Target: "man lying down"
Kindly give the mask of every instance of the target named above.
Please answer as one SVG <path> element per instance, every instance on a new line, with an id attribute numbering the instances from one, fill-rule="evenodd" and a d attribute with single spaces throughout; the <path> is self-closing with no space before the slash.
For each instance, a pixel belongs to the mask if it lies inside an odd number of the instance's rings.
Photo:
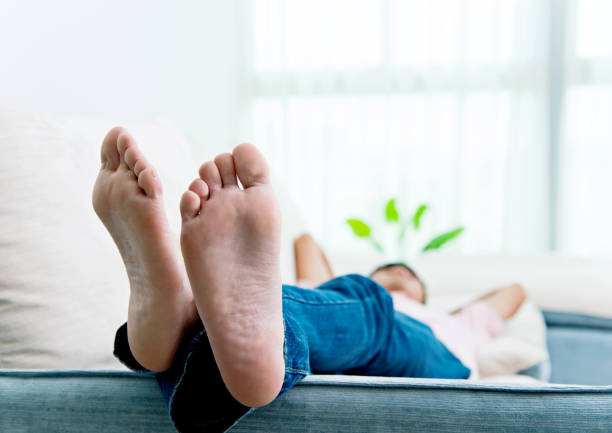
<path id="1" fill-rule="evenodd" d="M 436 337 L 467 367 L 471 370 L 470 379 L 478 379 L 479 375 L 476 354 L 478 347 L 492 340 L 502 332 L 504 321 L 515 315 L 527 296 L 519 283 L 491 291 L 478 299 L 448 314 L 426 306 L 426 286 L 415 271 L 405 263 L 388 263 L 377 268 L 371 273 L 370 278 L 386 289 L 392 298 L 395 310 L 407 315 L 430 327 Z M 333 272 L 325 254 L 310 234 L 302 234 L 294 243 L 296 268 L 298 283 L 301 287 L 314 287 L 333 278 Z"/>
<path id="2" fill-rule="evenodd" d="M 460 360 L 461 355 L 436 338 L 431 328 L 416 318 L 393 309 L 395 300 L 409 301 L 409 291 L 397 291 L 388 282 L 401 266 L 392 266 L 378 270 L 371 278 L 351 274 L 326 281 L 313 290 L 282 284 L 280 274 L 280 212 L 270 181 L 268 166 L 260 151 L 246 143 L 203 164 L 180 200 L 181 226 L 180 250 L 169 229 L 162 201 L 162 184 L 154 169 L 125 129 L 119 127 L 111 129 L 102 142 L 100 171 L 93 190 L 93 207 L 115 241 L 124 262 L 130 283 L 128 321 L 116 332 L 115 355 L 126 365 L 135 370 L 155 372 L 174 425 L 180 431 L 225 431 L 253 408 L 265 406 L 291 388 L 298 381 L 310 373 L 342 373 L 363 375 L 462 379 L 470 376 L 470 368 Z M 480 303 L 494 310 L 499 296 L 493 295 Z M 406 285 L 412 279 L 406 273 Z"/>

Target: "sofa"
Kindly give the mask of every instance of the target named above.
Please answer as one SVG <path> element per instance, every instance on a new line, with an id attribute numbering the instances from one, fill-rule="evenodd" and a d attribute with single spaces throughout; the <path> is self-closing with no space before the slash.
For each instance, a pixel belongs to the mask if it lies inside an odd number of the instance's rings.
<path id="1" fill-rule="evenodd" d="M 563 385 L 547 383 L 501 383 L 481 381 L 335 376 L 308 376 L 286 394 L 268 406 L 249 413 L 232 428 L 231 432 L 403 432 L 407 431 L 446 432 L 471 431 L 612 432 L 612 386 L 604 384 L 612 384 L 612 319 L 547 311 L 548 340 L 554 381 L 561 383 L 583 383 L 583 385 Z M 119 371 L 19 370 L 1 370 L 0 378 L 0 432 L 170 432 L 174 431 L 155 379 L 153 375 Z"/>
<path id="2" fill-rule="evenodd" d="M 0 148 L 6 157 L 0 159 L 0 378 L 0 432 L 123 432 L 127 431 L 164 432 L 174 431 L 154 375 L 128 371 L 112 357 L 114 331 L 126 320 L 128 287 L 121 261 L 111 241 L 91 210 L 90 193 L 97 170 L 99 140 L 116 121 L 31 113 L 0 106 Z M 439 308 L 448 308 L 494 287 L 518 281 L 524 285 L 532 304 L 543 311 L 545 360 L 522 371 L 522 375 L 502 376 L 476 381 L 338 376 L 309 376 L 270 405 L 250 412 L 233 426 L 231 431 L 292 432 L 325 431 L 434 432 L 479 431 L 612 431 L 612 279 L 610 262 L 554 256 L 457 256 L 441 254 L 420 257 L 412 263 L 427 282 L 432 300 L 440 300 Z M 127 124 L 161 174 L 171 223 L 178 229 L 178 197 L 190 180 L 199 162 L 190 155 L 193 144 L 165 124 Z M 294 275 L 291 240 L 308 229 L 287 197 L 282 199 L 284 219 L 282 252 L 283 278 L 290 283 Z M 338 273 L 367 271 L 376 257 L 346 254 L 331 263 Z"/>

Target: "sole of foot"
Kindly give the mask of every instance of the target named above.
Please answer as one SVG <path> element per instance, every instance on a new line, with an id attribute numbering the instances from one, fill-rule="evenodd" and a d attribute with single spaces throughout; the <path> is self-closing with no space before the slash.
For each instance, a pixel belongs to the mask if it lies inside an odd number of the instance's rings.
<path id="1" fill-rule="evenodd" d="M 92 198 L 95 211 L 108 230 L 118 248 L 126 268 L 130 284 L 130 296 L 128 312 L 128 338 L 132 354 L 143 367 L 153 371 L 163 371 L 170 367 L 181 339 L 187 328 L 199 320 L 177 241 L 169 229 L 162 200 L 162 185 L 151 164 L 147 161 L 131 136 L 121 126 L 110 130 L 102 142 L 101 153 L 102 164 L 94 188 Z"/>
<path id="2" fill-rule="evenodd" d="M 198 178 L 194 180 L 181 199 L 182 230 L 181 247 L 199 315 L 205 327 L 215 359 L 226 387 L 236 400 L 249 407 L 265 406 L 279 394 L 284 379 L 282 294 L 279 259 L 280 251 L 280 212 L 269 178 L 268 166 L 261 153 L 253 145 L 241 144 L 230 153 L 222 154 L 201 166 Z"/>

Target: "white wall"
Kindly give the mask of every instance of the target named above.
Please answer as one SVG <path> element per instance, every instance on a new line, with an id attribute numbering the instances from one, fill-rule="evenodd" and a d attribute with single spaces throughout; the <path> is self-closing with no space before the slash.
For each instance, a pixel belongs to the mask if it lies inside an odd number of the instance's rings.
<path id="1" fill-rule="evenodd" d="M 0 105 L 55 113 L 93 115 L 121 123 L 159 118 L 165 119 L 204 145 L 198 147 L 199 157 L 203 158 L 222 149 L 226 149 L 237 142 L 236 122 L 240 63 L 237 0 L 125 1 L 116 0 L 94 1 L 64 0 L 50 2 L 43 0 L 1 0 L 0 8 Z"/>

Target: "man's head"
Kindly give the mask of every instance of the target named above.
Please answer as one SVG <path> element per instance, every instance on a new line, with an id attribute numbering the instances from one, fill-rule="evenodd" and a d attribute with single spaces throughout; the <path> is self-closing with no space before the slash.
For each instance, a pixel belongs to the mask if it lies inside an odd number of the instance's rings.
<path id="1" fill-rule="evenodd" d="M 404 263 L 389 263 L 379 267 L 372 272 L 370 276 L 371 278 L 390 292 L 395 291 L 402 291 L 414 300 L 424 304 L 426 300 L 426 291 L 425 286 L 418 276 L 409 266 Z"/>

